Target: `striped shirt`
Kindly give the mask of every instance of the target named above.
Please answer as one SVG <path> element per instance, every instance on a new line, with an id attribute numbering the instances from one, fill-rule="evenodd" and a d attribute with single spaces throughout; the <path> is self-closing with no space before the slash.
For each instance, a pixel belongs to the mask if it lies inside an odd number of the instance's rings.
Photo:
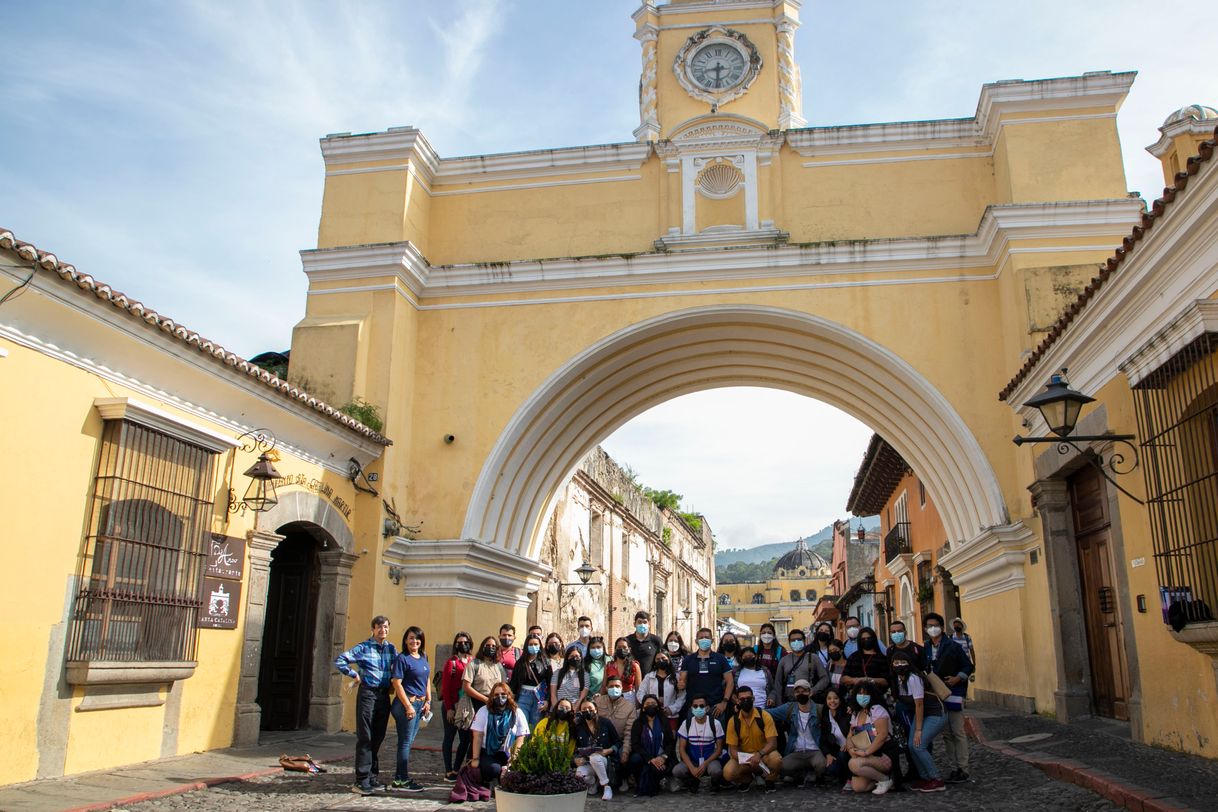
<path id="1" fill-rule="evenodd" d="M 337 656 L 334 666 L 346 676 L 353 678 L 358 676 L 351 666 L 357 666 L 359 670 L 358 675 L 362 685 L 372 688 L 387 688 L 389 684 L 391 665 L 397 654 L 394 645 L 387 641 L 380 645 L 373 638 L 369 638 Z"/>
<path id="2" fill-rule="evenodd" d="M 700 722 L 690 717 L 678 728 L 678 737 L 686 741 L 686 752 L 691 762 L 697 766 L 701 764 L 713 755 L 717 740 L 724 738 L 723 728 L 717 720 L 709 719 Z"/>

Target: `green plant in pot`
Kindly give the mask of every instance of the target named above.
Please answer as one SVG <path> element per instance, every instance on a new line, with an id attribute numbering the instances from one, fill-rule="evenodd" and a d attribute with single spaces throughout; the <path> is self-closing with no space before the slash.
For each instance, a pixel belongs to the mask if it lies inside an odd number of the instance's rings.
<path id="1" fill-rule="evenodd" d="M 525 803 L 517 805 L 523 809 L 537 809 L 544 796 L 559 796 L 555 800 L 558 804 L 545 804 L 559 809 L 581 809 L 586 795 L 586 784 L 577 775 L 572 764 L 572 746 L 566 737 L 531 735 L 525 740 L 500 778 L 500 791 L 496 795 L 497 807 L 502 810 L 516 806 L 508 796 L 512 794 L 529 797 L 523 799 Z"/>

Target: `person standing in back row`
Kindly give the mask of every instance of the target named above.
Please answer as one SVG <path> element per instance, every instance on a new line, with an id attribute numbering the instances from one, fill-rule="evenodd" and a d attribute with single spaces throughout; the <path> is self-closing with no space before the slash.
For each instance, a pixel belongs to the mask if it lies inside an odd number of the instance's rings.
<path id="1" fill-rule="evenodd" d="M 678 689 L 685 692 L 687 706 L 699 697 L 706 699 L 711 708 L 711 717 L 717 719 L 724 718 L 734 691 L 734 676 L 730 665 L 723 655 L 712 651 L 713 631 L 705 627 L 697 631 L 695 652 L 684 658 L 678 680 Z"/>
<path id="2" fill-rule="evenodd" d="M 926 615 L 924 621 L 926 636 L 919 667 L 921 671 L 938 675 L 951 690 L 952 694 L 943 702 L 947 715 L 947 723 L 942 734 L 951 768 L 945 783 L 962 783 L 968 780 L 968 763 L 969 757 L 968 742 L 964 727 L 963 704 L 969 676 L 973 671 L 973 664 L 961 646 L 944 634 L 944 620 L 942 616 L 933 612 Z"/>
<path id="3" fill-rule="evenodd" d="M 650 614 L 642 609 L 635 613 L 635 633 L 627 638 L 631 657 L 638 664 L 641 676 L 652 672 L 655 655 L 664 648 L 662 641 L 657 635 L 650 632 Z"/>
<path id="4" fill-rule="evenodd" d="M 356 782 L 351 791 L 365 796 L 384 788 L 379 781 L 379 749 L 384 739 L 390 714 L 390 670 L 397 653 L 393 644 L 388 641 L 390 622 L 386 616 L 378 615 L 371 620 L 372 635 L 369 639 L 338 655 L 334 666 L 344 675 L 355 680 L 358 690 L 356 701 L 356 730 L 357 736 L 355 766 Z"/>

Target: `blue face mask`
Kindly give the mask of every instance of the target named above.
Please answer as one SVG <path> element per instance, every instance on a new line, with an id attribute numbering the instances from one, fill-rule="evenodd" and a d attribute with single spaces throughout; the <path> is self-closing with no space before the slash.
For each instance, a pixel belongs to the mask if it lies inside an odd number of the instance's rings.
<path id="1" fill-rule="evenodd" d="M 621 697 L 622 693 L 622 689 L 619 687 L 607 687 L 607 693 L 610 698 L 616 699 Z"/>
<path id="2" fill-rule="evenodd" d="M 706 716 L 707 712 L 707 707 L 695 707 L 691 709 L 693 716 L 697 719 L 702 719 Z"/>
<path id="3" fill-rule="evenodd" d="M 603 649 L 599 648 L 589 648 L 589 654 L 592 658 L 597 659 L 601 659 L 604 653 Z"/>
<path id="4" fill-rule="evenodd" d="M 530 655 L 535 655 L 539 654 L 540 650 L 540 646 L 535 644 L 527 645 L 527 653 Z"/>
<path id="5" fill-rule="evenodd" d="M 907 635 L 903 632 L 892 632 L 890 636 L 893 644 L 898 645 L 904 643 Z"/>
<path id="6" fill-rule="evenodd" d="M 636 633 L 640 635 L 646 635 L 649 628 L 647 624 L 637 624 L 636 627 Z"/>
<path id="7" fill-rule="evenodd" d="M 790 641 L 790 646 L 792 651 L 797 653 L 801 651 L 805 648 L 805 642 L 801 639 L 795 639 Z"/>
<path id="8" fill-rule="evenodd" d="M 869 706 L 870 702 L 870 695 L 857 695 L 856 698 L 857 703 L 861 708 L 865 708 Z"/>
<path id="9" fill-rule="evenodd" d="M 698 648 L 703 651 L 707 651 L 711 649 L 712 645 L 712 640 L 703 638 L 697 641 Z"/>

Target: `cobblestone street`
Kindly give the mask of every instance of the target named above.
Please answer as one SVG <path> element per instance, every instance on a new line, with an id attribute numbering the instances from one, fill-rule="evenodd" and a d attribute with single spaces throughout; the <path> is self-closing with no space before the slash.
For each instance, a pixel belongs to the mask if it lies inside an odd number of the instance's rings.
<path id="1" fill-rule="evenodd" d="M 985 748 L 976 747 L 972 759 L 973 780 L 938 794 L 894 793 L 884 797 L 855 797 L 842 793 L 838 786 L 807 790 L 785 787 L 768 796 L 755 789 L 746 796 L 731 790 L 715 794 L 704 791 L 695 797 L 681 792 L 648 799 L 634 799 L 627 791 L 607 804 L 597 799 L 588 799 L 587 810 L 610 807 L 716 810 L 739 810 L 743 804 L 757 804 L 773 810 L 841 809 L 853 806 L 931 812 L 942 810 L 1114 810 L 1120 808 L 1091 792 L 1072 785 L 1054 781 L 1039 770 Z M 332 766 L 329 774 L 313 776 L 290 772 L 121 807 L 128 812 L 162 812 L 166 810 L 191 810 L 195 812 L 296 812 L 300 810 L 373 810 L 383 809 L 430 810 L 448 806 L 449 785 L 443 783 L 439 754 L 432 752 L 415 753 L 413 776 L 428 787 L 426 792 L 415 794 L 387 793 L 363 798 L 351 793 L 352 773 L 350 761 Z M 492 803 L 465 804 L 473 810 L 493 808 Z M 391 738 L 381 753 L 391 754 Z"/>

